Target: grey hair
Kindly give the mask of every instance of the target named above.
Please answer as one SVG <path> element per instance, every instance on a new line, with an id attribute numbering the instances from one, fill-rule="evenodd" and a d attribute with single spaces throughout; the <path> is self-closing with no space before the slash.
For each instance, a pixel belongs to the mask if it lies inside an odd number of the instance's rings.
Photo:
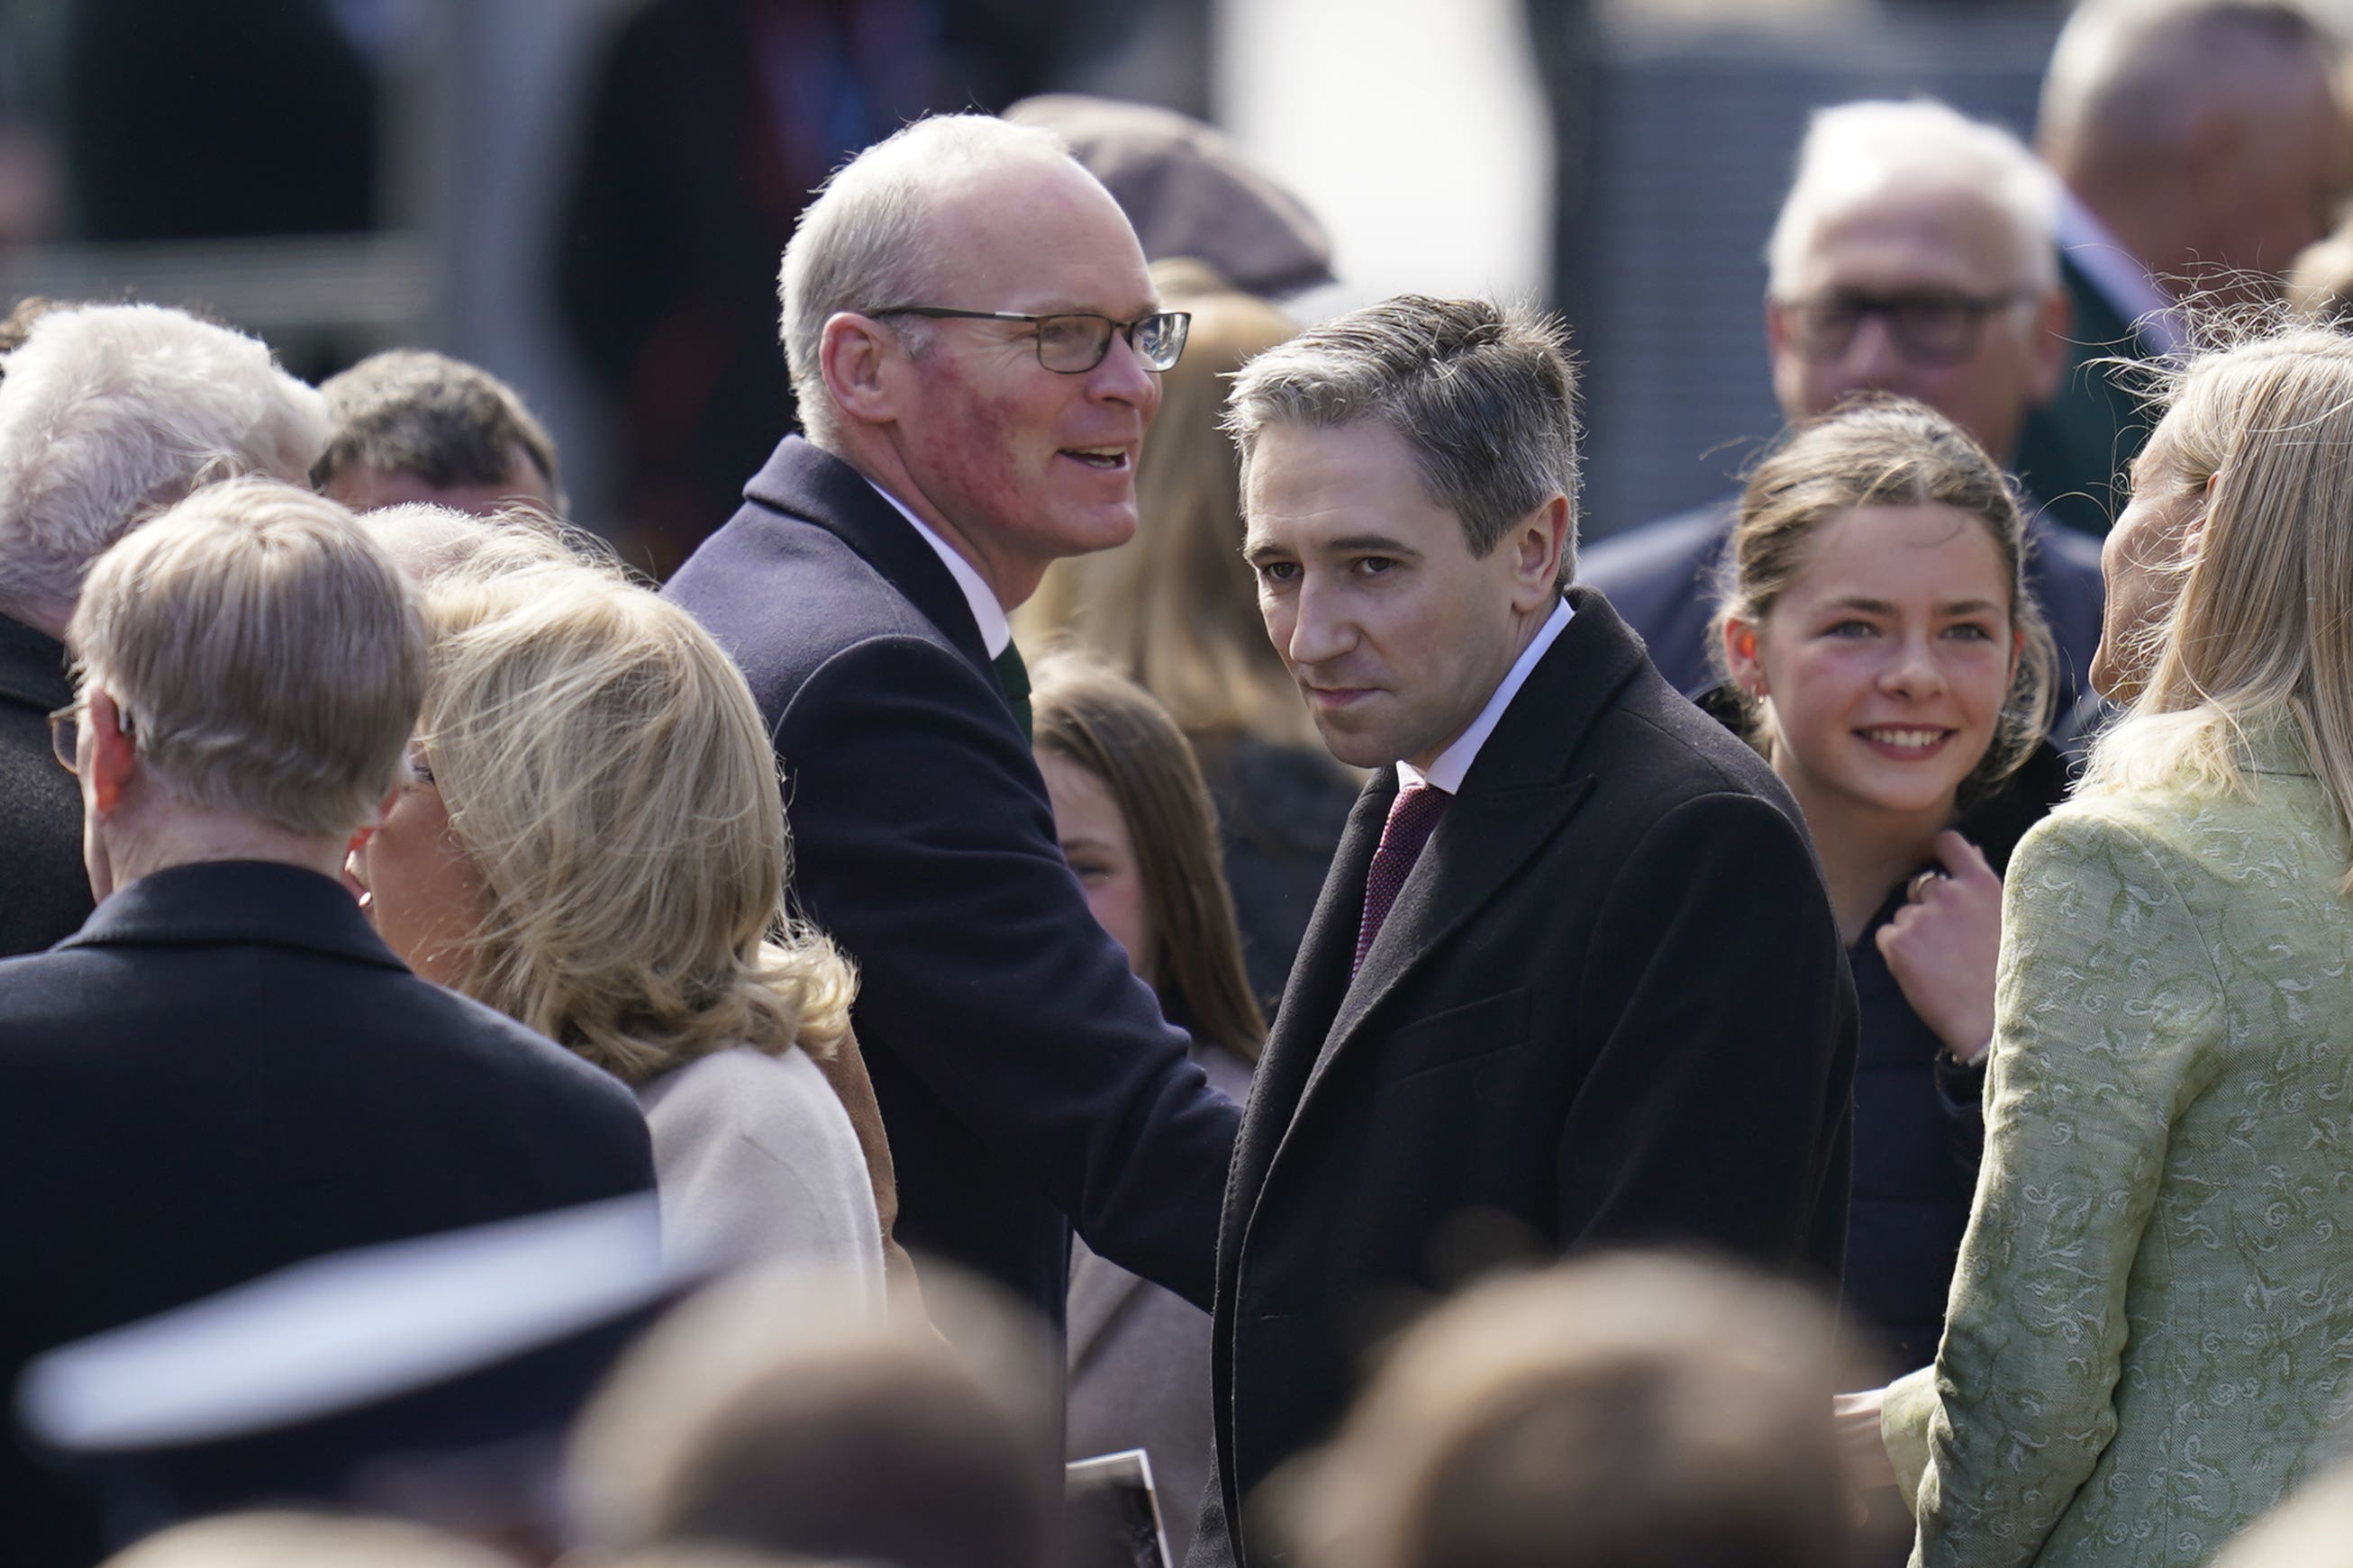
<path id="1" fill-rule="evenodd" d="M 1978 193 L 2008 217 L 2020 283 L 2043 295 L 2056 289 L 2059 280 L 2055 237 L 2058 205 L 2058 182 L 2014 134 L 1997 125 L 1969 119 L 1938 101 L 1919 100 L 1909 101 L 1866 100 L 1827 108 L 1815 112 L 1798 154 L 1795 175 L 1766 247 L 1769 290 L 1776 298 L 1789 299 L 1822 223 L 1860 201 L 1922 183 Z"/>
<path id="2" fill-rule="evenodd" d="M 1577 380 L 1564 322 L 1525 307 L 1403 294 L 1326 321 L 1255 356 L 1236 374 L 1223 425 L 1240 448 L 1244 489 L 1257 437 L 1270 424 L 1332 429 L 1377 419 L 1406 441 L 1430 501 L 1458 515 L 1473 555 L 1485 556 L 1519 521 L 1557 494 L 1567 500 L 1570 525 L 1558 575 L 1564 584 L 1573 578 L 1579 479 Z"/>
<path id="3" fill-rule="evenodd" d="M 203 487 L 105 552 L 94 564 L 69 628 L 80 689 L 101 685 L 129 719 L 142 762 L 172 797 L 189 806 L 230 812 L 298 833 L 346 835 L 367 820 L 397 775 L 426 692 L 427 636 L 419 604 L 396 569 L 343 507 L 306 489 L 257 477 Z"/>
<path id="4" fill-rule="evenodd" d="M 2325 73 L 2334 72 L 2340 47 L 2306 7 L 2278 0 L 2084 0 L 2071 15 L 2053 48 L 2038 108 L 2038 141 L 2044 156 L 2055 166 L 2073 171 L 2096 165 L 2169 168 L 2194 122 L 2216 106 L 2244 104 L 2254 94 L 2275 90 L 2282 57 L 2303 55 Z"/>
<path id="5" fill-rule="evenodd" d="M 94 558 L 138 524 L 206 482 L 256 473 L 301 484 L 327 439 L 329 416 L 320 393 L 278 369 L 266 344 L 169 308 L 148 305 L 100 305 L 51 310 L 35 322 L 23 345 L 6 357 L 0 390 L 0 596 L 14 604 L 71 604 Z"/>
<path id="6" fill-rule="evenodd" d="M 313 487 L 323 489 L 336 474 L 353 466 L 412 476 L 436 488 L 500 485 L 509 479 L 518 448 L 545 484 L 555 513 L 567 512 L 554 441 L 513 388 L 477 365 L 433 352 L 403 348 L 374 354 L 321 384 L 334 425 L 328 445 L 311 469 Z"/>
<path id="7" fill-rule="evenodd" d="M 819 352 L 826 321 L 835 314 L 913 302 L 957 304 L 919 299 L 932 285 L 939 260 L 925 231 L 939 196 L 977 170 L 1031 158 L 1073 162 L 1060 136 L 1039 127 L 1016 125 L 990 115 L 959 114 L 920 119 L 858 154 L 831 175 L 801 217 L 784 253 L 779 277 L 780 331 L 802 424 L 819 446 L 834 445 L 833 405 L 824 381 Z M 910 322 L 896 327 L 910 342 L 920 344 L 922 328 Z"/>

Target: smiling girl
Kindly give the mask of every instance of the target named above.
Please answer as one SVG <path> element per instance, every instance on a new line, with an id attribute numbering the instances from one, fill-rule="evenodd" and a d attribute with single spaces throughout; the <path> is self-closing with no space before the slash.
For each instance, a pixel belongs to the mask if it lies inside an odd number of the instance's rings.
<path id="1" fill-rule="evenodd" d="M 2025 524 L 2004 475 L 1956 426 L 1926 406 L 1877 398 L 1801 426 L 1756 468 L 1743 499 L 1715 638 L 1729 680 L 1710 705 L 1743 727 L 1799 803 L 1813 837 L 1849 952 L 1861 1010 L 1846 1303 L 1908 1367 L 1933 1354 L 1971 1194 L 1979 1143 L 1978 1080 L 1992 1026 L 2002 867 L 2014 842 L 2063 793 L 2059 759 L 2041 742 L 2049 711 L 2052 657 L 2049 634 L 2023 584 Z"/>

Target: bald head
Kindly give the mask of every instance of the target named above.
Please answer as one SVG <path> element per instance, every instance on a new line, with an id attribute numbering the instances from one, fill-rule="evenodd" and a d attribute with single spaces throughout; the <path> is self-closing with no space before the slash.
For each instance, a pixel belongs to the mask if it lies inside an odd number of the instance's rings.
<path id="1" fill-rule="evenodd" d="M 2301 8 L 2267 0 L 2084 0 L 2059 38 L 2044 85 L 2038 131 L 2039 150 L 2063 181 L 2161 281 L 2179 293 L 2203 288 L 2238 294 L 2267 293 L 2298 252 L 2327 231 L 2347 175 L 2347 131 L 2334 86 L 2338 47 Z"/>

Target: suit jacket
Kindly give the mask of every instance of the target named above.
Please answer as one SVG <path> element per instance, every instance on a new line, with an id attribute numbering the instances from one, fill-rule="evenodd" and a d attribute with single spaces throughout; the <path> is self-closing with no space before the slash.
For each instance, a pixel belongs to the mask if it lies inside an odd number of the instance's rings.
<path id="1" fill-rule="evenodd" d="M 414 975 L 382 944 L 346 890 L 319 874 L 276 863 L 228 862 L 184 866 L 139 879 L 103 902 L 78 933 L 47 952 L 0 962 L 0 1252 L 15 1287 L 0 1294 L 0 1375 L 10 1384 L 33 1353 L 168 1310 L 313 1256 L 641 1191 L 654 1181 L 648 1131 L 624 1087 L 521 1026 Z M 11 1445 L 0 1462 L 0 1559 L 17 1568 L 80 1568 L 101 1554 L 95 1512 Z"/>
<path id="2" fill-rule="evenodd" d="M 0 616 L 0 863 L 8 868 L 0 882 L 0 957 L 41 950 L 75 932 L 91 910 L 92 901 L 82 854 L 82 811 L 79 785 L 53 756 L 45 716 L 74 700 L 64 647 L 57 639 L 15 620 Z"/>
<path id="3" fill-rule="evenodd" d="M 2068 368 L 2053 399 L 2031 413 L 2021 437 L 2017 469 L 2022 482 L 2037 495 L 2049 498 L 2047 510 L 2057 521 L 2094 537 L 2105 534 L 2123 501 L 2115 481 L 2139 451 L 2155 422 L 2145 397 L 2134 388 L 2126 367 L 2094 363 L 2111 357 L 2142 361 L 2155 356 L 2156 345 L 2140 336 L 2074 260 L 2063 250 L 2061 275 L 2073 311 Z"/>
<path id="4" fill-rule="evenodd" d="M 1072 1220 L 1100 1254 L 1205 1306 L 1209 1298 L 1219 1201 L 1239 1113 L 1187 1058 L 1187 1043 L 1093 920 L 1059 848 L 1049 801 L 1027 742 L 1002 695 L 966 601 L 935 552 L 853 468 L 795 436 L 747 486 L 745 505 L 672 579 L 664 593 L 696 615 L 742 666 L 774 735 L 787 780 L 798 902 L 855 957 L 863 976 L 854 1017 L 897 1163 L 901 1238 L 998 1280 L 1060 1325 Z"/>
<path id="5" fill-rule="evenodd" d="M 2006 887 L 1983 1166 L 1936 1363 L 1891 1388 L 1882 1424 L 1921 1521 L 1915 1563 L 2157 1568 L 2209 1562 L 2226 1540 L 2337 1456 L 2353 1362 L 2353 1295 L 2346 1286 L 2346 1107 L 2353 1102 L 2353 907 L 2339 889 L 2353 847 L 2293 721 L 2253 722 L 2242 741 L 2243 793 L 2161 785 L 2075 798 L 2031 830 L 2013 855 Z"/>
<path id="6" fill-rule="evenodd" d="M 1469 1272 L 1514 1255 L 1627 1244 L 1694 1243 L 1834 1285 L 1845 1229 L 1856 1007 L 1834 918 L 1798 808 L 1755 752 L 1666 687 L 1604 597 L 1578 587 L 1573 619 L 1539 661 L 1478 754 L 1352 983 L 1350 972 L 1368 867 L 1398 785 L 1393 769 L 1377 773 L 1353 814 L 1256 1077 L 1235 1156 L 1221 1233 L 1213 1347 L 1222 1521 L 1234 1561 L 1269 1563 L 1236 1507 L 1276 1466 L 1327 1434 L 1353 1391 L 1362 1352 Z"/>
<path id="7" fill-rule="evenodd" d="M 1708 637 L 1738 509 L 1735 497 L 1614 535 L 1580 552 L 1577 579 L 1600 590 L 1643 640 L 1661 674 L 1679 691 L 1696 696 L 1718 683 Z M 2105 589 L 2097 542 L 2048 520 L 2050 511 L 2030 501 L 2028 586 L 2049 623 L 2059 658 L 2055 713 L 2063 721 L 2082 698 L 2101 630 Z"/>

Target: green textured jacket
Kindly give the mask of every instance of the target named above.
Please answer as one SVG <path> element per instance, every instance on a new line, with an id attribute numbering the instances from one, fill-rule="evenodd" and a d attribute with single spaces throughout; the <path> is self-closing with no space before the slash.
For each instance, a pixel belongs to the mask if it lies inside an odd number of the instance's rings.
<path id="1" fill-rule="evenodd" d="M 2353 905 L 2337 890 L 2353 852 L 2291 724 L 2251 741 L 2246 795 L 2134 791 L 2072 801 L 2028 834 L 2014 854 L 2008 879 L 1984 1160 L 1936 1363 L 1891 1388 L 1882 1426 L 1920 1524 L 1913 1562 L 1926 1568 L 2042 1563 L 2125 1568 L 2200 1563 L 2325 1459 L 2353 1384 Z"/>

